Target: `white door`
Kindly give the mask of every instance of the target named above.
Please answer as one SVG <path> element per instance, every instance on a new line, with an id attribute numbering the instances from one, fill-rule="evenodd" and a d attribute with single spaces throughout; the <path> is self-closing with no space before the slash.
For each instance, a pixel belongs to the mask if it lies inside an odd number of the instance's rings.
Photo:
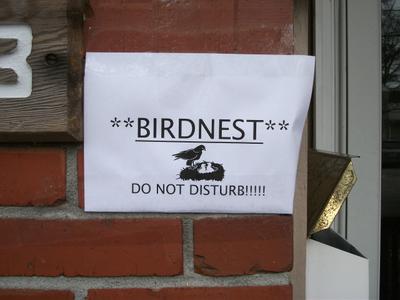
<path id="1" fill-rule="evenodd" d="M 380 49 L 381 5 L 380 0 L 325 0 L 315 2 L 315 47 L 317 59 L 316 88 L 316 95 L 314 111 L 314 144 L 317 149 L 341 152 L 361 156 L 353 161 L 359 179 L 335 225 L 335 229 L 369 259 L 370 299 L 379 299 L 380 224 L 381 210 L 380 182 L 381 174 L 381 89 Z"/>

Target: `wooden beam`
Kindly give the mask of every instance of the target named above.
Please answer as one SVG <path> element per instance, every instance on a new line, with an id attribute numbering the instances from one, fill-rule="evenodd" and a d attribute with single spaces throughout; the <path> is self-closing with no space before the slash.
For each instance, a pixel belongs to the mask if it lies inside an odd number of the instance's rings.
<path id="1" fill-rule="evenodd" d="M 307 230 L 307 157 L 309 143 L 308 139 L 309 135 L 309 122 L 307 121 L 304 128 L 300 153 L 297 176 L 293 218 L 294 240 L 294 258 L 293 269 L 290 275 L 293 288 L 293 299 L 300 300 L 304 300 L 306 296 L 306 252 Z M 310 54 L 311 49 L 310 45 L 311 37 L 310 29 L 311 23 L 311 4 L 309 0 L 294 0 L 294 28 L 295 50 L 295 54 L 301 54 L 306 55 Z"/>
<path id="2" fill-rule="evenodd" d="M 0 100 L 0 110 L 2 114 L 0 121 L 0 142 L 20 141 L 29 142 L 78 141 L 82 140 L 82 94 L 83 68 L 83 44 L 82 40 L 83 0 L 3 0 L 0 12 L 0 21 L 4 23 L 24 23 L 30 25 L 33 37 L 31 54 L 26 59 L 32 70 L 32 94 L 26 98 L 12 98 Z"/>

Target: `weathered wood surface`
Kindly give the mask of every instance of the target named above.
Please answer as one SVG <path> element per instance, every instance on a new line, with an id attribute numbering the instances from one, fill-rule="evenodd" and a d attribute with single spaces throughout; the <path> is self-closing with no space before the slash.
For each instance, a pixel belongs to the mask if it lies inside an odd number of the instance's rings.
<path id="1" fill-rule="evenodd" d="M 32 94 L 26 98 L 17 99 L 13 98 L 5 99 L 0 98 L 0 142 L 17 141 L 70 141 L 82 139 L 82 84 L 83 78 L 82 65 L 83 61 L 82 36 L 83 0 L 0 0 L 0 23 L 25 23 L 31 26 L 33 38 L 32 45 L 32 51 L 27 60 L 32 69 Z"/>
<path id="2" fill-rule="evenodd" d="M 9 68 L 0 68 L 0 84 L 16 84 L 18 80 L 18 77 L 14 70 L 13 70 Z"/>
<path id="3" fill-rule="evenodd" d="M 17 41 L 16 39 L 12 39 L 0 38 L 0 54 L 5 54 L 12 53 L 15 49 L 17 46 Z"/>
<path id="4" fill-rule="evenodd" d="M 15 71 L 9 68 L 1 68 L 0 66 L 0 84 L 13 84 L 17 83 L 18 77 L 18 76 L 15 72 Z M 0 38 L 0 55 L 5 55 L 13 53 L 16 49 L 18 41 L 17 39 Z"/>

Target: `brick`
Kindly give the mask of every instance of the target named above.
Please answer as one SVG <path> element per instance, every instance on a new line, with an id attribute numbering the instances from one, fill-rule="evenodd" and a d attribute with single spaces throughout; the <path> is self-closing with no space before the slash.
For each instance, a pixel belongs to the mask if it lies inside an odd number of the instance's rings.
<path id="1" fill-rule="evenodd" d="M 85 25 L 86 47 L 87 51 L 150 51 L 153 47 L 154 39 L 152 38 L 153 26 L 153 1 L 149 0 L 126 1 L 116 0 L 91 0 L 90 3 L 93 10 L 93 16 L 87 19 Z"/>
<path id="2" fill-rule="evenodd" d="M 220 0 L 216 1 L 208 0 L 199 1 L 195 0 L 188 1 L 178 1 L 170 2 L 156 1 L 154 9 L 156 13 L 153 18 L 156 25 L 154 50 L 162 52 L 234 52 L 234 6 L 232 0 Z"/>
<path id="3" fill-rule="evenodd" d="M 262 216 L 258 217 L 222 218 L 207 218 L 194 221 L 194 261 L 195 271 L 198 273 L 211 276 L 223 276 L 253 274 L 257 273 L 290 271 L 292 267 L 293 251 L 293 228 L 291 216 Z"/>
<path id="4" fill-rule="evenodd" d="M 146 300 L 188 300 L 186 299 L 195 300 L 246 300 L 250 299 L 255 300 L 292 300 L 292 289 L 290 285 L 286 285 L 284 286 L 240 287 L 220 288 L 166 288 L 158 290 L 146 289 L 111 289 L 89 290 L 87 300 L 131 300 L 135 299 Z"/>
<path id="5" fill-rule="evenodd" d="M 56 148 L 2 148 L 0 151 L 0 206 L 46 206 L 55 205 L 65 200 L 66 196 L 66 163 L 65 150 Z"/>
<path id="6" fill-rule="evenodd" d="M 237 0 L 237 51 L 240 53 L 260 53 L 293 54 L 294 49 L 293 20 L 293 0 Z"/>
<path id="7" fill-rule="evenodd" d="M 177 219 L 149 219 L 71 220 L 0 219 L 0 275 L 9 276 L 60 276 L 105 276 L 155 275 L 166 276 L 182 274 L 182 234 L 181 221 Z"/>
<path id="8" fill-rule="evenodd" d="M 71 291 L 55 290 L 41 290 L 19 289 L 0 289 L 0 300 L 74 300 L 74 295 Z"/>
<path id="9" fill-rule="evenodd" d="M 156 1 L 148 0 L 132 1 L 110 0 L 91 0 L 93 15 L 86 20 L 85 33 L 87 51 L 92 51 L 171 52 L 261 53 L 273 53 L 286 54 L 293 53 L 293 0 L 214 0 Z"/>
<path id="10" fill-rule="evenodd" d="M 84 155 L 83 148 L 80 148 L 77 153 L 77 167 L 78 191 L 78 195 L 79 207 L 83 209 L 84 207 Z"/>

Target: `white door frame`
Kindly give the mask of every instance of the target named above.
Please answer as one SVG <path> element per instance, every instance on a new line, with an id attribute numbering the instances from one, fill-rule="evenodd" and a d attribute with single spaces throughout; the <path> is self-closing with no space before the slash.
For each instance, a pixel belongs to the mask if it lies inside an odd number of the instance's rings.
<path id="1" fill-rule="evenodd" d="M 359 155 L 361 157 L 354 160 L 355 169 L 358 175 L 358 181 L 350 195 L 346 207 L 339 217 L 334 228 L 369 259 L 370 275 L 370 299 L 379 299 L 380 226 L 381 210 L 381 198 L 380 194 L 381 172 L 381 74 L 380 54 L 381 6 L 380 0 L 325 0 L 315 2 L 315 42 L 317 62 L 316 77 L 316 92 L 314 112 L 314 146 L 319 149 Z"/>
<path id="2" fill-rule="evenodd" d="M 345 1 L 339 0 L 315 1 L 315 42 L 316 64 L 316 81 L 314 111 L 314 146 L 317 149 L 342 153 L 347 153 L 347 34 L 346 5 Z M 339 216 L 335 221 L 333 226 L 335 230 L 346 239 L 346 207 L 343 207 Z"/>

